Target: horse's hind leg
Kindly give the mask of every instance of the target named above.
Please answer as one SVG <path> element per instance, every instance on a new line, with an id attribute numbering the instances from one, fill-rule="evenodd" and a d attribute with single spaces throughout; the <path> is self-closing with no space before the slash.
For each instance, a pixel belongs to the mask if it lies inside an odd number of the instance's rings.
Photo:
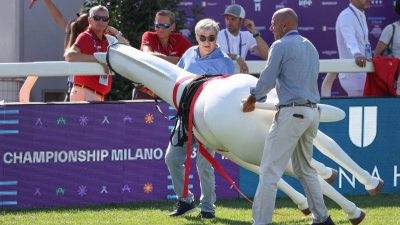
<path id="1" fill-rule="evenodd" d="M 348 156 L 334 140 L 319 130 L 316 137 L 314 140 L 314 144 L 318 150 L 336 162 L 355 176 L 360 183 L 364 184 L 365 187 L 372 196 L 377 194 L 381 189 L 383 185 L 383 180 L 379 179 L 381 178 L 372 177 L 368 172 L 363 169 Z"/>

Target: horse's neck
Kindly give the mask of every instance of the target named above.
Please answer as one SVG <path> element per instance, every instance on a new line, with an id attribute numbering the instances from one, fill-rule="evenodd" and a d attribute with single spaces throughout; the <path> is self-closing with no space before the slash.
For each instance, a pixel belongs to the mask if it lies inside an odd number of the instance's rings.
<path id="1" fill-rule="evenodd" d="M 111 65 L 118 73 L 131 80 L 141 83 L 146 86 L 160 97 L 171 105 L 173 105 L 173 91 L 177 82 L 189 76 L 193 76 L 194 74 L 188 72 L 160 58 L 128 46 L 124 46 L 120 45 L 110 50 Z M 180 96 L 188 81 L 187 81 L 180 85 L 176 94 L 179 103 Z"/>

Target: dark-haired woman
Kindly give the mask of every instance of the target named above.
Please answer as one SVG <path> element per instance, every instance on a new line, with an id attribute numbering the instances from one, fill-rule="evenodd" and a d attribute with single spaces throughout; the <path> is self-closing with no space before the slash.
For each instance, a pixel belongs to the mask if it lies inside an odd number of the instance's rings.
<path id="1" fill-rule="evenodd" d="M 400 21 L 397 21 L 393 23 L 386 26 L 382 32 L 378 43 L 375 49 L 374 56 L 375 57 L 381 56 L 389 43 L 392 36 L 393 35 L 393 39 L 391 45 L 392 54 L 391 56 L 396 58 L 400 58 Z M 396 1 L 395 9 L 395 13 L 399 15 L 400 15 L 400 0 Z"/>

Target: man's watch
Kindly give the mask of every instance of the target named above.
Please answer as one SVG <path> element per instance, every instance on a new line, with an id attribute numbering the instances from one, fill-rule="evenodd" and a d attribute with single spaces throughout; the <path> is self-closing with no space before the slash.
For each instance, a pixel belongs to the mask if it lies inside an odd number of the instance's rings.
<path id="1" fill-rule="evenodd" d="M 123 36 L 122 32 L 120 30 L 115 36 L 117 37 L 122 36 Z"/>
<path id="2" fill-rule="evenodd" d="M 256 34 L 253 34 L 254 39 L 255 38 L 261 35 L 260 34 L 258 31 Z"/>

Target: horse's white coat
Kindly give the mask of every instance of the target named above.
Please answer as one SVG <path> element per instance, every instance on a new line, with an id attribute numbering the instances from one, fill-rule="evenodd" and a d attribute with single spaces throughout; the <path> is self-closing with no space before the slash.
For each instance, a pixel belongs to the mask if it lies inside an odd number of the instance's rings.
<path id="1" fill-rule="evenodd" d="M 250 87 L 256 85 L 257 79 L 249 75 L 237 74 L 225 79 L 221 79 L 210 82 L 201 93 L 194 107 L 194 134 L 202 143 L 215 150 L 225 150 L 229 152 L 219 152 L 246 169 L 258 173 L 265 140 L 275 112 L 271 110 L 258 109 L 250 113 L 243 113 L 240 106 L 241 100 L 248 96 Z M 109 64 L 117 72 L 130 80 L 142 83 L 171 105 L 174 105 L 172 92 L 177 81 L 192 74 L 178 67 L 159 58 L 130 47 L 121 45 L 115 45 L 109 49 Z M 368 190 L 378 186 L 379 181 L 357 165 L 331 138 L 319 131 L 314 141 L 314 145 L 323 153 L 351 172 Z M 324 194 L 337 202 L 348 215 L 349 219 L 359 218 L 362 211 L 345 198 L 321 178 L 320 183 Z M 308 208 L 305 197 L 298 193 L 282 180 L 277 183 L 279 188 L 289 195 L 301 210 Z M 327 121 L 336 121 L 342 119 L 344 115 L 341 110 L 331 106 L 323 106 L 322 118 L 326 114 Z M 332 170 L 313 160 L 312 165 L 324 179 L 331 176 Z M 175 101 L 178 103 L 183 90 L 189 80 L 179 86 Z M 284 172 L 295 177 L 290 162 Z M 270 92 L 268 96 L 267 105 L 274 101 L 275 92 Z M 104 62 L 104 55 L 100 54 L 95 57 Z"/>

